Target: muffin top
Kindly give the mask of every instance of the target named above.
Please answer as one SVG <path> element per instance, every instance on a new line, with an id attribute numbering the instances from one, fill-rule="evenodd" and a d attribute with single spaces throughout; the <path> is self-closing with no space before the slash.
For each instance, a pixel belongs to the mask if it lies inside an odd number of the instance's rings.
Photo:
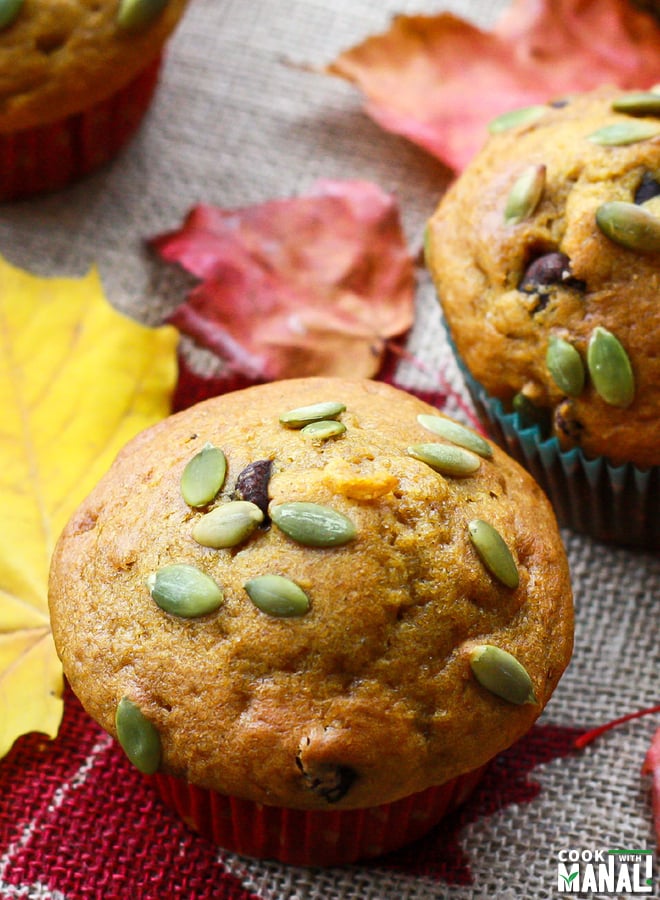
<path id="1" fill-rule="evenodd" d="M 15 0 L 0 7 L 0 133 L 12 132 L 49 123 L 87 108 L 111 95 L 127 84 L 157 57 L 184 10 L 188 0 Z"/>
<path id="2" fill-rule="evenodd" d="M 296 808 L 352 808 L 384 803 L 446 781 L 487 761 L 528 729 L 547 703 L 572 651 L 572 599 L 566 559 L 553 514 L 541 490 L 513 460 L 466 428 L 442 437 L 453 424 L 431 406 L 381 382 L 312 378 L 269 383 L 205 401 L 156 425 L 133 440 L 70 521 L 58 543 L 51 566 L 50 598 L 53 635 L 70 685 L 90 714 L 122 743 L 130 758 L 144 771 L 165 770 L 198 785 L 267 804 Z M 134 725 L 151 748 L 145 759 L 136 743 Z"/>
<path id="3" fill-rule="evenodd" d="M 453 340 L 464 363 L 489 394 L 504 401 L 505 409 L 526 408 L 557 436 L 563 448 L 581 447 L 588 457 L 607 456 L 613 463 L 632 462 L 642 467 L 660 464 L 660 149 L 660 94 L 625 92 L 605 88 L 551 104 L 521 110 L 495 121 L 485 147 L 452 185 L 430 221 L 427 232 L 427 259 Z"/>

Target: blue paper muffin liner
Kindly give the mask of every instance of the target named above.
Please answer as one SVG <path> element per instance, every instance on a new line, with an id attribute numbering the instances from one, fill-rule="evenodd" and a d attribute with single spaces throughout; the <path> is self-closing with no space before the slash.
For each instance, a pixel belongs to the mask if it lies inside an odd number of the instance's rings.
<path id="1" fill-rule="evenodd" d="M 518 413 L 507 411 L 500 400 L 489 395 L 480 383 L 474 379 L 451 343 L 452 348 L 481 422 L 495 441 L 529 471 L 548 496 L 560 525 L 605 542 L 648 549 L 660 548 L 660 466 L 641 469 L 632 464 L 613 465 L 606 457 L 588 458 L 580 448 L 562 450 L 556 436 L 545 437 L 539 425 L 524 426 Z"/>

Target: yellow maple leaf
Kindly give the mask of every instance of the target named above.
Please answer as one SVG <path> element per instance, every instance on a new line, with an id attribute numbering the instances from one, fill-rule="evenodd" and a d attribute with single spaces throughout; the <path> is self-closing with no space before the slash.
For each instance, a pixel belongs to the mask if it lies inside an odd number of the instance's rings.
<path id="1" fill-rule="evenodd" d="M 47 598 L 48 567 L 56 539 L 74 510 L 108 468 L 119 448 L 139 431 L 167 415 L 176 378 L 177 331 L 170 326 L 148 328 L 118 313 L 106 300 L 95 269 L 82 279 L 40 278 L 12 266 L 0 257 L 0 556 L 0 757 L 5 755 L 19 735 L 35 730 L 54 738 L 61 722 L 63 677 L 50 632 Z"/>

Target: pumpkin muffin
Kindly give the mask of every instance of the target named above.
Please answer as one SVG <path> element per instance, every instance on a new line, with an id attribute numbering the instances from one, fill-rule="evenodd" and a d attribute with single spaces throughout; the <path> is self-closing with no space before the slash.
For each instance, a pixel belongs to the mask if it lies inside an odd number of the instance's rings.
<path id="1" fill-rule="evenodd" d="M 13 0 L 0 5 L 0 199 L 5 200 L 59 188 L 113 158 L 138 126 L 151 101 L 157 80 L 163 47 L 183 13 L 188 0 Z"/>
<path id="2" fill-rule="evenodd" d="M 529 475 L 503 451 L 416 398 L 382 382 L 313 378 L 262 384 L 203 402 L 143 432 L 128 445 L 64 530 L 54 554 L 49 585 L 53 634 L 69 683 L 89 713 L 119 741 L 138 768 L 154 775 L 163 795 L 192 826 L 233 850 L 298 863 L 337 863 L 385 852 L 421 835 L 468 794 L 488 762 L 528 730 L 546 705 L 572 653 L 572 598 L 566 559 L 551 506 Z"/>
<path id="3" fill-rule="evenodd" d="M 561 522 L 606 540 L 660 546 L 658 470 L 660 463 L 660 319 L 656 313 L 660 288 L 660 93 L 626 92 L 605 88 L 551 104 L 514 111 L 492 123 L 492 133 L 484 148 L 448 190 L 428 225 L 426 251 L 451 337 L 484 423 L 499 442 L 530 469 L 551 497 Z"/>

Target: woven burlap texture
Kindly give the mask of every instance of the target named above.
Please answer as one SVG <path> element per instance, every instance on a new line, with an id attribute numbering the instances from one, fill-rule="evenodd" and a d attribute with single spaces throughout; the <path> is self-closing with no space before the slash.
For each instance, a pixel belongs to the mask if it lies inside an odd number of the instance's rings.
<path id="1" fill-rule="evenodd" d="M 449 10 L 488 28 L 504 5 L 503 0 L 467 0 L 441 3 L 421 0 L 194 0 L 170 46 L 157 97 L 137 137 L 113 165 L 56 195 L 0 206 L 0 252 L 10 261 L 39 274 L 77 276 L 97 264 L 110 302 L 146 322 L 156 323 L 182 299 L 180 282 L 145 250 L 145 237 L 176 227 L 190 207 L 200 201 L 231 207 L 304 193 L 317 178 L 364 178 L 397 195 L 410 248 L 419 251 L 424 225 L 451 176 L 441 164 L 405 140 L 385 133 L 364 114 L 358 93 L 348 84 L 315 71 L 345 48 L 386 27 L 392 14 Z M 214 862 L 234 878 L 213 888 L 200 872 L 203 891 L 194 880 L 152 894 L 145 880 L 139 896 L 254 896 L 267 900 L 426 900 L 430 898 L 549 898 L 557 895 L 557 853 L 566 848 L 654 847 L 648 783 L 639 770 L 659 718 L 639 719 L 606 735 L 584 751 L 540 764 L 529 775 L 542 789 L 528 802 L 506 804 L 491 814 L 469 822 L 459 831 L 460 848 L 469 861 L 470 883 L 449 883 L 427 871 L 375 864 L 319 871 L 249 860 L 218 850 Z M 564 531 L 573 576 L 577 617 L 575 658 L 540 723 L 568 729 L 589 728 L 619 715 L 658 703 L 660 562 L 656 555 L 611 548 Z M 417 361 L 400 364 L 397 383 L 422 391 L 438 389 L 448 394 L 447 412 L 466 420 L 468 399 L 447 345 L 429 279 L 419 274 L 417 320 L 408 345 Z M 53 860 L 17 834 L 0 812 L 0 896 L 70 900 L 78 896 L 116 896 L 99 884 L 61 891 L 52 888 Z M 141 866 L 141 851 L 109 851 L 104 867 Z M 107 792 L 106 803 L 129 804 L 120 782 Z M 59 865 L 75 865 L 76 855 L 65 847 Z M 102 736 L 97 735 L 96 754 L 108 752 Z"/>

